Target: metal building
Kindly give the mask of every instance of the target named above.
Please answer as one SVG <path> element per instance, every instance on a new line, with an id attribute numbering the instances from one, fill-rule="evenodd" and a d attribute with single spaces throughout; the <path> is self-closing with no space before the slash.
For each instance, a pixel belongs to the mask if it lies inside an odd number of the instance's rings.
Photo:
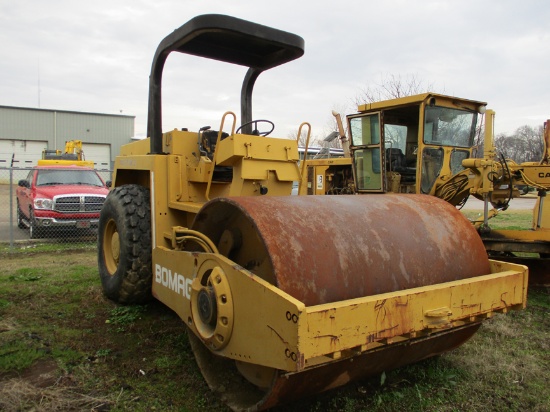
<path id="1" fill-rule="evenodd" d="M 33 167 L 41 157 L 44 149 L 53 149 L 63 150 L 67 140 L 81 140 L 83 144 L 83 150 L 86 160 L 93 160 L 97 169 L 111 169 L 115 157 L 118 153 L 121 145 L 129 143 L 134 135 L 134 124 L 135 116 L 106 114 L 5 106 L 0 106 L 0 167 Z"/>

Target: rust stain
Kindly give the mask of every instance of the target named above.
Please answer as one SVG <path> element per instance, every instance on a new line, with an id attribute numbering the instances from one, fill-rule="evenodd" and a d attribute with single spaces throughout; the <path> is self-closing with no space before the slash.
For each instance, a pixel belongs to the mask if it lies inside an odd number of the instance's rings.
<path id="1" fill-rule="evenodd" d="M 366 337 L 366 342 L 367 344 L 377 342 L 381 340 L 393 337 L 397 336 L 395 335 L 397 334 L 392 334 L 391 332 L 399 328 L 399 323 L 388 328 L 385 328 L 375 332 L 371 333 L 369 333 Z"/>
<path id="2" fill-rule="evenodd" d="M 455 208 L 441 200 L 420 195 L 381 195 L 377 196 L 289 196 L 239 197 L 214 199 L 203 206 L 193 224 L 193 229 L 201 231 L 218 243 L 224 229 L 236 229 L 242 233 L 242 245 L 228 254 L 231 260 L 273 284 L 308 306 L 391 292 L 483 275 L 491 272 L 483 243 L 474 228 Z M 379 302 L 375 308 L 379 311 L 384 308 L 384 302 Z"/>
<path id="3" fill-rule="evenodd" d="M 510 306 L 507 302 L 505 298 L 508 293 L 506 292 L 505 292 L 501 294 L 501 303 L 506 307 Z"/>
<path id="4" fill-rule="evenodd" d="M 270 329 L 279 339 L 285 346 L 289 346 L 288 342 L 272 327 L 270 325 L 266 325 L 268 329 Z"/>
<path id="5" fill-rule="evenodd" d="M 380 301 L 377 301 L 376 305 L 375 303 L 375 310 L 379 311 L 380 310 L 385 306 L 386 302 L 385 298 L 384 300 Z"/>
<path id="6" fill-rule="evenodd" d="M 393 331 L 399 327 L 399 324 L 398 324 L 389 328 L 383 329 L 377 332 L 380 335 L 385 334 L 387 332 Z"/>
<path id="7" fill-rule="evenodd" d="M 481 303 L 474 303 L 470 304 L 462 304 L 458 306 L 458 308 L 463 310 L 466 309 L 478 308 L 480 311 L 481 307 Z"/>
<path id="8" fill-rule="evenodd" d="M 339 337 L 336 335 L 330 334 L 326 334 L 324 335 L 320 335 L 314 336 L 315 339 L 319 339 L 330 338 L 332 340 L 339 340 Z"/>

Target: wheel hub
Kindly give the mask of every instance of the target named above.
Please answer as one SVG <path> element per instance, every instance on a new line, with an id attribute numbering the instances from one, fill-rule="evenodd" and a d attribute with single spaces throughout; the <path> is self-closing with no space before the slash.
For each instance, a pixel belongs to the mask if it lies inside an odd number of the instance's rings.
<path id="1" fill-rule="evenodd" d="M 120 239 L 116 224 L 113 220 L 109 220 L 107 223 L 103 232 L 103 244 L 104 262 L 107 270 L 110 275 L 114 276 L 117 270 L 120 258 L 121 249 L 120 243 Z"/>
<path id="2" fill-rule="evenodd" d="M 228 279 L 221 267 L 217 266 L 216 261 L 206 261 L 199 270 L 199 273 L 192 283 L 191 288 L 191 308 L 193 325 L 196 329 L 198 335 L 208 348 L 215 351 L 224 348 L 229 342 L 233 327 L 233 304 L 231 291 Z"/>
<path id="3" fill-rule="evenodd" d="M 216 297 L 214 292 L 212 288 L 202 288 L 198 293 L 197 300 L 197 306 L 200 319 L 203 323 L 209 325 L 214 326 L 217 318 L 217 312 Z"/>
<path id="4" fill-rule="evenodd" d="M 120 245 L 119 236 L 118 232 L 114 232 L 111 238 L 111 251 L 113 259 L 118 263 L 120 255 Z"/>

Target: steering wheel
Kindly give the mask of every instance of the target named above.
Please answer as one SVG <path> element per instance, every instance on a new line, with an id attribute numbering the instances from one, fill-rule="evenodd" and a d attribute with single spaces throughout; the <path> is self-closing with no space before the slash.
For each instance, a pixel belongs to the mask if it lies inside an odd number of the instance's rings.
<path id="1" fill-rule="evenodd" d="M 266 136 L 270 134 L 274 129 L 275 128 L 274 123 L 268 120 L 267 120 L 257 119 L 259 120 L 254 120 L 243 124 L 237 129 L 235 133 L 239 133 L 243 128 L 249 125 L 254 125 L 254 129 L 251 134 L 253 135 L 262 136 Z M 260 132 L 258 129 L 258 123 L 266 123 L 268 124 L 272 127 L 267 131 Z"/>

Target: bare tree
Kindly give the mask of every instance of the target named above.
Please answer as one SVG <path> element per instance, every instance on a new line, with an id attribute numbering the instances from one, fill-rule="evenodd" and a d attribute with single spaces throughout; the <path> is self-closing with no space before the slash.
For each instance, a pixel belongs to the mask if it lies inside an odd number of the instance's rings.
<path id="1" fill-rule="evenodd" d="M 320 137 L 312 133 L 310 138 L 309 147 L 337 148 L 340 148 L 341 146 L 337 138 L 330 142 L 324 140 L 326 136 Z M 307 135 L 307 128 L 303 128 L 298 142 L 298 146 L 305 147 L 306 143 Z M 293 131 L 288 134 L 287 138 L 291 139 L 296 140 L 298 131 Z M 334 128 L 331 130 L 336 130 L 336 122 L 334 122 Z"/>
<path id="2" fill-rule="evenodd" d="M 513 160 L 518 163 L 540 161 L 543 155 L 544 148 L 543 137 L 543 126 L 533 127 L 526 125 L 518 128 L 511 136 L 504 133 L 499 134 L 495 138 L 495 145 L 498 153 L 502 153 L 505 158 Z"/>
<path id="3" fill-rule="evenodd" d="M 371 84 L 362 89 L 359 94 L 355 97 L 355 105 L 358 106 L 362 104 L 404 97 L 435 90 L 433 83 L 428 83 L 421 79 L 415 74 L 402 75 L 400 74 L 388 74 L 381 77 L 378 83 Z M 398 126 L 394 126 L 385 128 L 386 140 L 394 147 L 404 147 L 406 139 L 405 129 Z"/>
<path id="4" fill-rule="evenodd" d="M 301 132 L 300 138 L 298 140 L 298 146 L 303 147 L 305 147 L 306 143 L 307 135 L 307 128 L 303 128 Z M 297 140 L 298 132 L 298 130 L 296 130 L 288 133 L 287 138 L 294 140 Z M 318 138 L 312 135 L 310 138 L 309 147 L 313 146 L 314 144 L 318 139 Z"/>
<path id="5" fill-rule="evenodd" d="M 352 104 L 355 110 L 360 105 L 367 103 L 402 97 L 433 91 L 434 87 L 432 83 L 428 83 L 420 79 L 417 75 L 413 74 L 403 76 L 399 74 L 390 74 L 382 77 L 378 83 L 370 84 L 363 88 L 356 97 L 352 99 Z M 406 136 L 397 127 L 387 131 L 387 139 L 396 147 L 400 147 L 400 143 L 405 142 Z M 341 147 L 340 139 L 335 139 L 331 142 L 326 142 L 321 138 L 317 138 L 309 145 L 315 145 L 323 147 L 337 148 Z M 327 135 L 332 131 L 337 131 L 337 126 L 335 118 L 331 117 L 327 122 L 325 129 Z M 338 112 L 345 116 L 348 109 L 347 107 L 335 107 L 334 111 Z M 346 127 L 345 121 L 343 126 Z"/>
<path id="6" fill-rule="evenodd" d="M 373 102 L 404 97 L 427 92 L 428 91 L 433 91 L 434 87 L 433 83 L 427 83 L 419 78 L 416 74 L 410 74 L 403 77 L 402 75 L 389 74 L 373 85 L 367 85 L 356 97 L 354 102 L 358 105 Z"/>

